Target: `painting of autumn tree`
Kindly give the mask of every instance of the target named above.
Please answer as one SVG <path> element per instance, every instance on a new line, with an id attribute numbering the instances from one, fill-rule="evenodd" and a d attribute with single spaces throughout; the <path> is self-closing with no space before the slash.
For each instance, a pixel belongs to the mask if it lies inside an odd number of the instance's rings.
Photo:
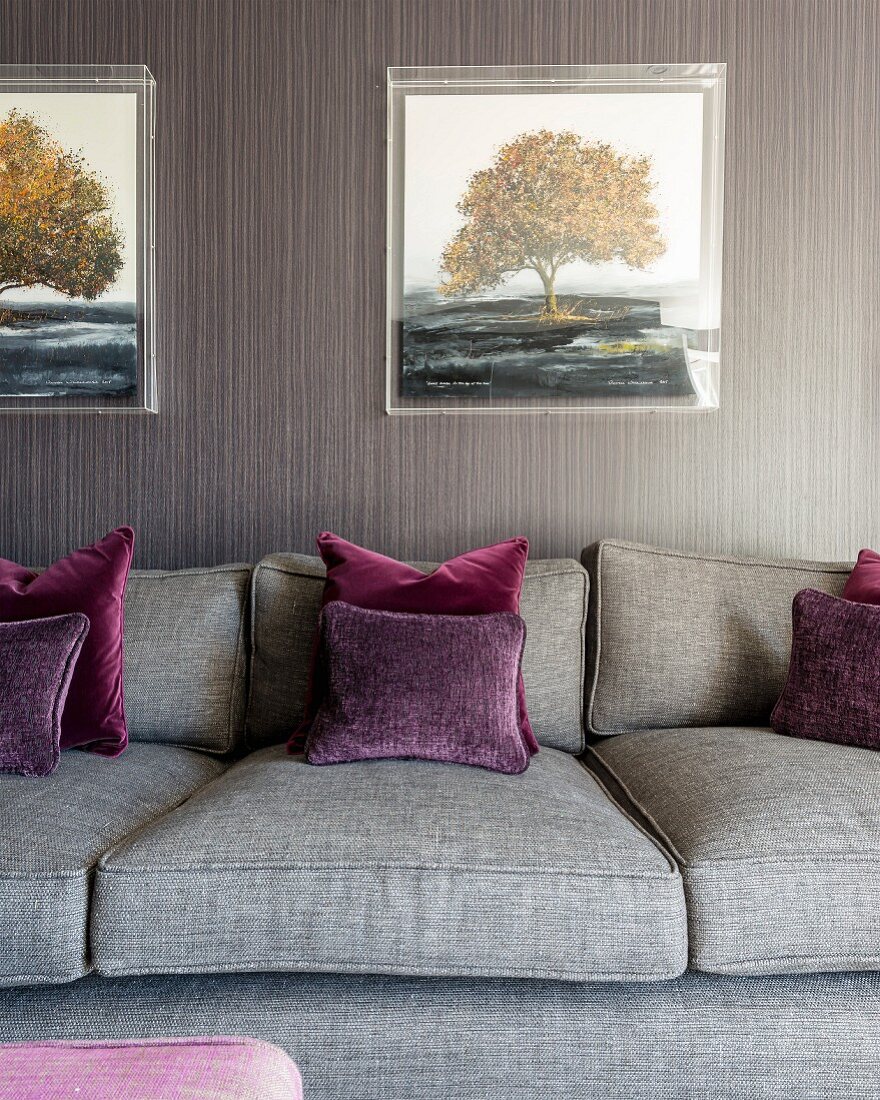
<path id="1" fill-rule="evenodd" d="M 561 317 L 555 286 L 559 269 L 578 260 L 595 265 L 621 259 L 629 268 L 644 269 L 662 254 L 666 246 L 659 229 L 657 211 L 651 201 L 651 158 L 620 155 L 608 144 L 586 140 L 569 131 L 542 130 L 523 134 L 500 148 L 491 165 L 473 174 L 457 207 L 465 222 L 443 251 L 440 266 L 447 279 L 439 288 L 443 296 L 452 297 L 494 288 L 511 275 L 529 269 L 539 278 L 544 294 L 543 319 L 551 322 Z"/>
<path id="2" fill-rule="evenodd" d="M 66 150 L 32 117 L 12 109 L 0 122 L 0 296 L 11 290 L 43 286 L 66 296 L 94 300 L 112 284 L 122 264 L 121 253 L 121 234 L 112 217 L 110 196 L 104 183 L 91 172 L 77 153 Z"/>
<path id="3" fill-rule="evenodd" d="M 691 349 L 702 350 L 708 224 L 703 215 L 708 147 L 703 84 L 683 92 L 659 85 L 655 93 L 638 70 L 628 91 L 586 66 L 583 85 L 575 72 L 559 84 L 531 68 L 488 75 L 402 70 L 401 111 L 392 113 L 391 234 L 388 409 L 475 411 L 478 407 L 528 408 L 676 404 L 715 403 L 714 379 Z"/>
<path id="4" fill-rule="evenodd" d="M 54 94 L 17 96 L 12 92 L 0 95 L 0 397 L 132 396 L 135 392 L 138 366 L 136 245 L 132 222 L 136 184 L 136 119 L 134 97 Z"/>

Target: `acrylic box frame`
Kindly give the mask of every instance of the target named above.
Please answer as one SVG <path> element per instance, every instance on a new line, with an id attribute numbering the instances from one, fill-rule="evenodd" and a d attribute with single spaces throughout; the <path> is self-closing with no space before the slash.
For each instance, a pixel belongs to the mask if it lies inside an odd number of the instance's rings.
<path id="1" fill-rule="evenodd" d="M 720 383 L 720 331 L 725 82 L 725 64 L 671 64 L 667 65 L 458 67 L 389 68 L 387 72 L 387 164 L 386 413 L 396 415 L 666 411 L 706 411 L 718 408 Z M 697 155 L 701 165 L 699 259 L 699 277 L 689 313 L 698 323 L 681 327 L 686 340 L 684 355 L 694 394 L 685 398 L 628 396 L 547 394 L 492 398 L 404 393 L 404 322 L 409 315 L 404 303 L 404 224 L 406 104 L 412 96 L 559 94 L 595 94 L 647 92 L 685 92 L 702 97 L 702 143 Z"/>
<path id="2" fill-rule="evenodd" d="M 148 69 L 141 65 L 0 65 L 0 93 L 128 93 L 136 95 L 136 285 L 137 376 L 135 393 L 122 396 L 96 395 L 74 396 L 0 396 L 0 412 L 81 413 L 154 413 L 158 411 L 156 377 L 154 312 L 155 300 L 154 273 L 154 204 L 155 81 Z"/>

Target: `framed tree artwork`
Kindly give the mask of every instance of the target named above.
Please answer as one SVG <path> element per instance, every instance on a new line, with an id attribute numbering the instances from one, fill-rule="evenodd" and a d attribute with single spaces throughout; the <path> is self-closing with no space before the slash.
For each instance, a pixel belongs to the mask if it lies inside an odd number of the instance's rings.
<path id="1" fill-rule="evenodd" d="M 643 409 L 705 410 L 719 407 L 721 258 L 725 65 L 692 65 L 389 69 L 387 334 L 386 411 L 394 414 L 624 411 Z"/>
<path id="2" fill-rule="evenodd" d="M 0 65 L 0 411 L 79 412 L 157 411 L 153 319 L 153 135 L 155 82 L 144 66 L 16 66 Z"/>

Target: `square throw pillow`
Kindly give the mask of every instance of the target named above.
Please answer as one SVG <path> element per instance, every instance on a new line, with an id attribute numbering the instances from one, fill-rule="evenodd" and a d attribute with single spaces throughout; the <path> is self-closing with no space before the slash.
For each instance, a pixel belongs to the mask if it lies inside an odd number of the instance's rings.
<path id="1" fill-rule="evenodd" d="M 862 549 L 859 553 L 856 563 L 843 589 L 842 598 L 856 602 L 872 604 L 880 604 L 880 555 L 870 549 Z"/>
<path id="2" fill-rule="evenodd" d="M 80 613 L 14 623 L 0 623 L 0 771 L 13 772 L 26 776 L 47 776 L 56 769 L 59 760 L 61 716 L 76 662 L 89 629 L 88 619 Z"/>
<path id="3" fill-rule="evenodd" d="M 118 756 L 127 745 L 123 690 L 123 638 L 125 589 L 133 553 L 134 533 L 130 527 L 121 527 L 91 546 L 76 551 L 38 573 L 10 561 L 0 558 L 0 622 L 16 622 L 73 613 L 83 613 L 91 624 L 74 671 L 61 720 L 61 748 L 83 747 L 106 756 Z"/>
<path id="4" fill-rule="evenodd" d="M 521 735 L 517 687 L 526 629 L 520 616 L 508 612 L 471 616 L 415 614 L 367 610 L 334 600 L 323 609 L 320 626 L 320 651 L 326 673 L 326 690 L 308 737 L 307 760 L 320 765 L 386 758 L 412 758 L 476 766 L 510 774 L 522 773 L 528 766 L 531 755 Z"/>
<path id="5" fill-rule="evenodd" d="M 792 736 L 880 749 L 880 607 L 856 603 L 813 590 L 804 590 L 797 594 L 793 603 L 793 640 L 787 681 L 771 716 L 771 725 L 776 732 Z"/>
<path id="6" fill-rule="evenodd" d="M 504 612 L 518 615 L 524 572 L 529 550 L 528 539 L 517 537 L 451 558 L 428 575 L 407 564 L 358 546 L 329 532 L 322 532 L 317 539 L 317 548 L 328 570 L 322 601 L 324 607 L 337 600 L 367 609 L 419 614 L 476 615 Z M 304 720 L 287 744 L 291 751 L 301 751 L 306 733 L 323 697 L 323 676 L 317 646 L 313 660 Z M 517 688 L 520 728 L 525 745 L 532 755 L 539 750 L 528 716 L 524 685 L 520 673 Z"/>

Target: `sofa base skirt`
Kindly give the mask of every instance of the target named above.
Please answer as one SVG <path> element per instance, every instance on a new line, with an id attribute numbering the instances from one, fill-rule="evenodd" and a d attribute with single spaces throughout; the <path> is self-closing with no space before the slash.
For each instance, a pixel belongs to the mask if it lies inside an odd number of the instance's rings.
<path id="1" fill-rule="evenodd" d="M 93 975 L 65 985 L 0 989 L 0 1042 L 53 1038 L 98 1039 L 223 1034 L 263 1038 L 284 1048 L 301 1068 L 306 1100 L 635 1100 L 705 1099 L 780 1100 L 877 1098 L 880 1088 L 880 973 L 762 978 L 730 978 L 688 974 L 677 980 L 647 984 L 595 984 L 348 977 L 328 975 L 263 975 L 108 979 Z"/>

